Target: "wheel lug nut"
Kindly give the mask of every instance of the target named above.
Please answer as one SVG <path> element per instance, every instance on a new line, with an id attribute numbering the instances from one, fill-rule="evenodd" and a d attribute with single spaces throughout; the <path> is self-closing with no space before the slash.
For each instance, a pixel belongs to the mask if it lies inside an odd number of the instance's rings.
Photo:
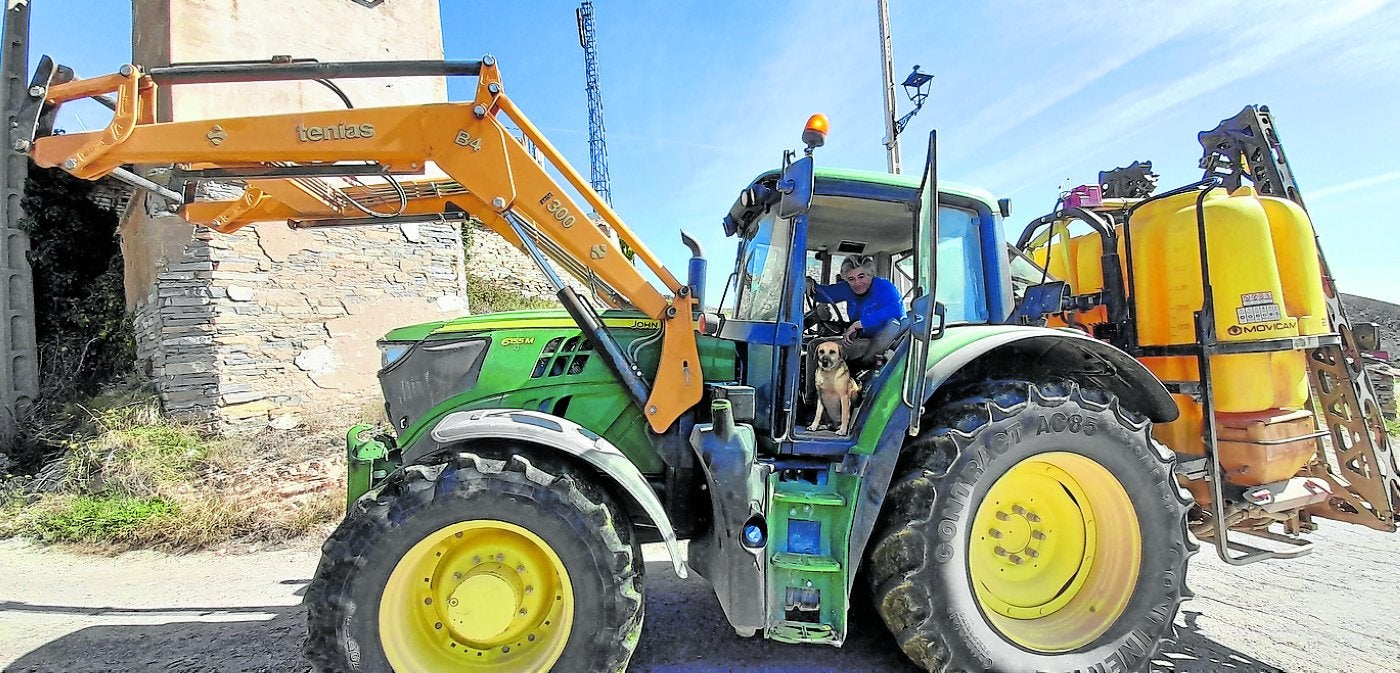
<path id="1" fill-rule="evenodd" d="M 459 572 L 454 572 L 453 576 L 454 580 L 461 581 L 464 577 L 463 573 Z"/>
<path id="2" fill-rule="evenodd" d="M 999 511 L 995 513 L 998 520 L 1005 521 L 1009 520 L 1009 515 L 1004 512 Z"/>
<path id="3" fill-rule="evenodd" d="M 1023 559 L 1019 556 L 1014 554 L 1009 557 L 1009 560 L 1014 564 L 1019 564 L 1023 563 Z"/>
<path id="4" fill-rule="evenodd" d="M 525 567 L 522 565 L 518 565 L 516 568 L 516 572 L 522 574 L 525 572 Z"/>
<path id="5" fill-rule="evenodd" d="M 504 555 L 499 553 L 494 557 L 497 562 L 501 562 L 504 561 Z"/>
<path id="6" fill-rule="evenodd" d="M 1031 523 L 1038 523 L 1042 520 L 1039 516 L 1033 513 L 1029 513 L 1026 518 Z"/>
<path id="7" fill-rule="evenodd" d="M 1025 550 L 1025 554 L 1029 557 L 1033 559 L 1038 558 L 1039 554 L 1036 550 L 1028 548 Z"/>
<path id="8" fill-rule="evenodd" d="M 474 565 L 478 565 L 482 563 L 482 557 L 478 555 L 472 557 L 472 562 Z"/>
<path id="9" fill-rule="evenodd" d="M 1013 513 L 1022 516 L 1026 516 L 1027 512 L 1022 506 L 1017 505 L 1012 508 Z"/>
<path id="10" fill-rule="evenodd" d="M 1042 540 L 1046 539 L 1046 535 L 1043 531 L 1031 531 L 1031 537 L 1036 540 Z"/>
<path id="11" fill-rule="evenodd" d="M 995 555 L 1004 556 L 1008 553 L 1003 547 L 997 546 L 994 551 Z"/>
<path id="12" fill-rule="evenodd" d="M 449 599 L 448 604 L 451 607 L 456 607 L 459 603 L 458 599 L 456 598 L 453 598 Z"/>
<path id="13" fill-rule="evenodd" d="M 997 528 L 993 528 L 989 530 L 989 534 L 994 538 L 998 539 L 1002 537 L 1002 533 Z"/>

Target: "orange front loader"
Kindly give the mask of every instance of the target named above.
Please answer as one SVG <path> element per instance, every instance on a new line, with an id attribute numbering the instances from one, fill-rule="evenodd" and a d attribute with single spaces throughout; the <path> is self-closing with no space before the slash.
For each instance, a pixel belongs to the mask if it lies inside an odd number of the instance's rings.
<path id="1" fill-rule="evenodd" d="M 679 281 L 569 164 L 507 96 L 493 57 L 478 61 L 325 63 L 301 60 L 185 64 L 146 70 L 129 64 L 111 75 L 75 80 L 71 70 L 43 57 L 11 135 L 14 149 L 28 152 L 39 166 L 57 167 L 86 180 L 112 175 L 157 193 L 186 220 L 227 234 L 256 221 L 286 221 L 294 227 L 336 226 L 444 219 L 476 218 L 533 258 L 556 285 L 566 309 L 599 346 L 654 430 L 660 433 L 702 398 L 702 381 L 693 318 L 697 309 L 693 284 Z M 477 76 L 478 83 L 473 101 L 157 123 L 157 86 L 199 83 L 404 76 Z M 662 359 L 654 381 L 646 381 L 635 363 L 608 340 L 591 305 L 555 275 L 544 258 L 553 260 L 610 305 L 630 304 L 663 324 Z M 60 105 L 80 98 L 98 99 L 115 112 L 109 126 L 100 131 L 53 136 L 53 123 Z M 247 189 L 237 201 L 195 202 L 195 185 L 204 181 L 244 181 Z M 168 185 L 157 185 L 123 167 L 173 164 Z M 331 188 L 320 177 L 377 177 L 378 185 Z M 623 253 L 625 245 L 664 287 L 656 288 Z M 526 141 L 542 152 L 544 162 L 537 162 L 526 148 Z M 507 120 L 524 134 L 519 140 L 507 129 Z M 543 163 L 558 172 L 566 185 L 552 178 Z M 447 177 L 430 177 L 434 165 Z"/>

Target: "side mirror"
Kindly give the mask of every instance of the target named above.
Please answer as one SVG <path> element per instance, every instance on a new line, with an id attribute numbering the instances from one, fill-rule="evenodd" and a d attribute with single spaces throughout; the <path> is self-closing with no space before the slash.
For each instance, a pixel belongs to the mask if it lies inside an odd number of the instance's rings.
<path id="1" fill-rule="evenodd" d="M 1000 215 L 1005 219 L 1010 217 L 1012 213 L 1012 203 L 1010 198 L 1000 198 L 997 202 Z"/>
<path id="2" fill-rule="evenodd" d="M 814 163 L 811 155 L 786 165 L 776 187 L 781 194 L 778 209 L 778 216 L 786 220 L 806 213 L 811 204 L 814 187 Z"/>

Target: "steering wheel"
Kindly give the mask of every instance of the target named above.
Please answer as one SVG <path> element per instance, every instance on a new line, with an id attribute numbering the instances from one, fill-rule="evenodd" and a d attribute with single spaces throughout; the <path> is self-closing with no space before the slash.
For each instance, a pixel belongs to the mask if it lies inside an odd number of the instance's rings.
<path id="1" fill-rule="evenodd" d="M 803 331 L 804 335 L 819 338 L 834 337 L 844 335 L 847 324 L 839 319 L 839 315 L 833 304 L 817 301 L 811 292 L 804 294 L 804 323 Z"/>

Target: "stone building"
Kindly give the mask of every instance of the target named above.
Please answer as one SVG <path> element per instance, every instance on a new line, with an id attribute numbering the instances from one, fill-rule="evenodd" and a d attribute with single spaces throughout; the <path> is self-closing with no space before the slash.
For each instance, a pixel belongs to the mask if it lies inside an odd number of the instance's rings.
<path id="1" fill-rule="evenodd" d="M 380 362 L 374 341 L 392 326 L 454 316 L 467 312 L 460 227 L 451 224 L 387 226 L 334 230 L 291 230 L 282 223 L 263 223 L 226 236 L 195 227 L 172 216 L 149 217 L 138 194 L 126 208 L 121 225 L 128 305 L 134 313 L 140 365 L 154 384 L 168 413 L 227 430 L 295 423 L 309 414 L 343 416 L 361 413 L 378 398 L 374 374 Z M 443 53 L 437 0 L 352 1 L 344 0 L 134 0 L 133 60 L 147 66 L 196 61 L 268 59 L 276 55 L 337 60 L 442 59 Z M 309 81 L 172 86 L 161 89 L 161 122 L 342 107 L 332 91 Z M 339 84 L 358 107 L 437 102 L 447 99 L 442 78 L 343 80 Z"/>

